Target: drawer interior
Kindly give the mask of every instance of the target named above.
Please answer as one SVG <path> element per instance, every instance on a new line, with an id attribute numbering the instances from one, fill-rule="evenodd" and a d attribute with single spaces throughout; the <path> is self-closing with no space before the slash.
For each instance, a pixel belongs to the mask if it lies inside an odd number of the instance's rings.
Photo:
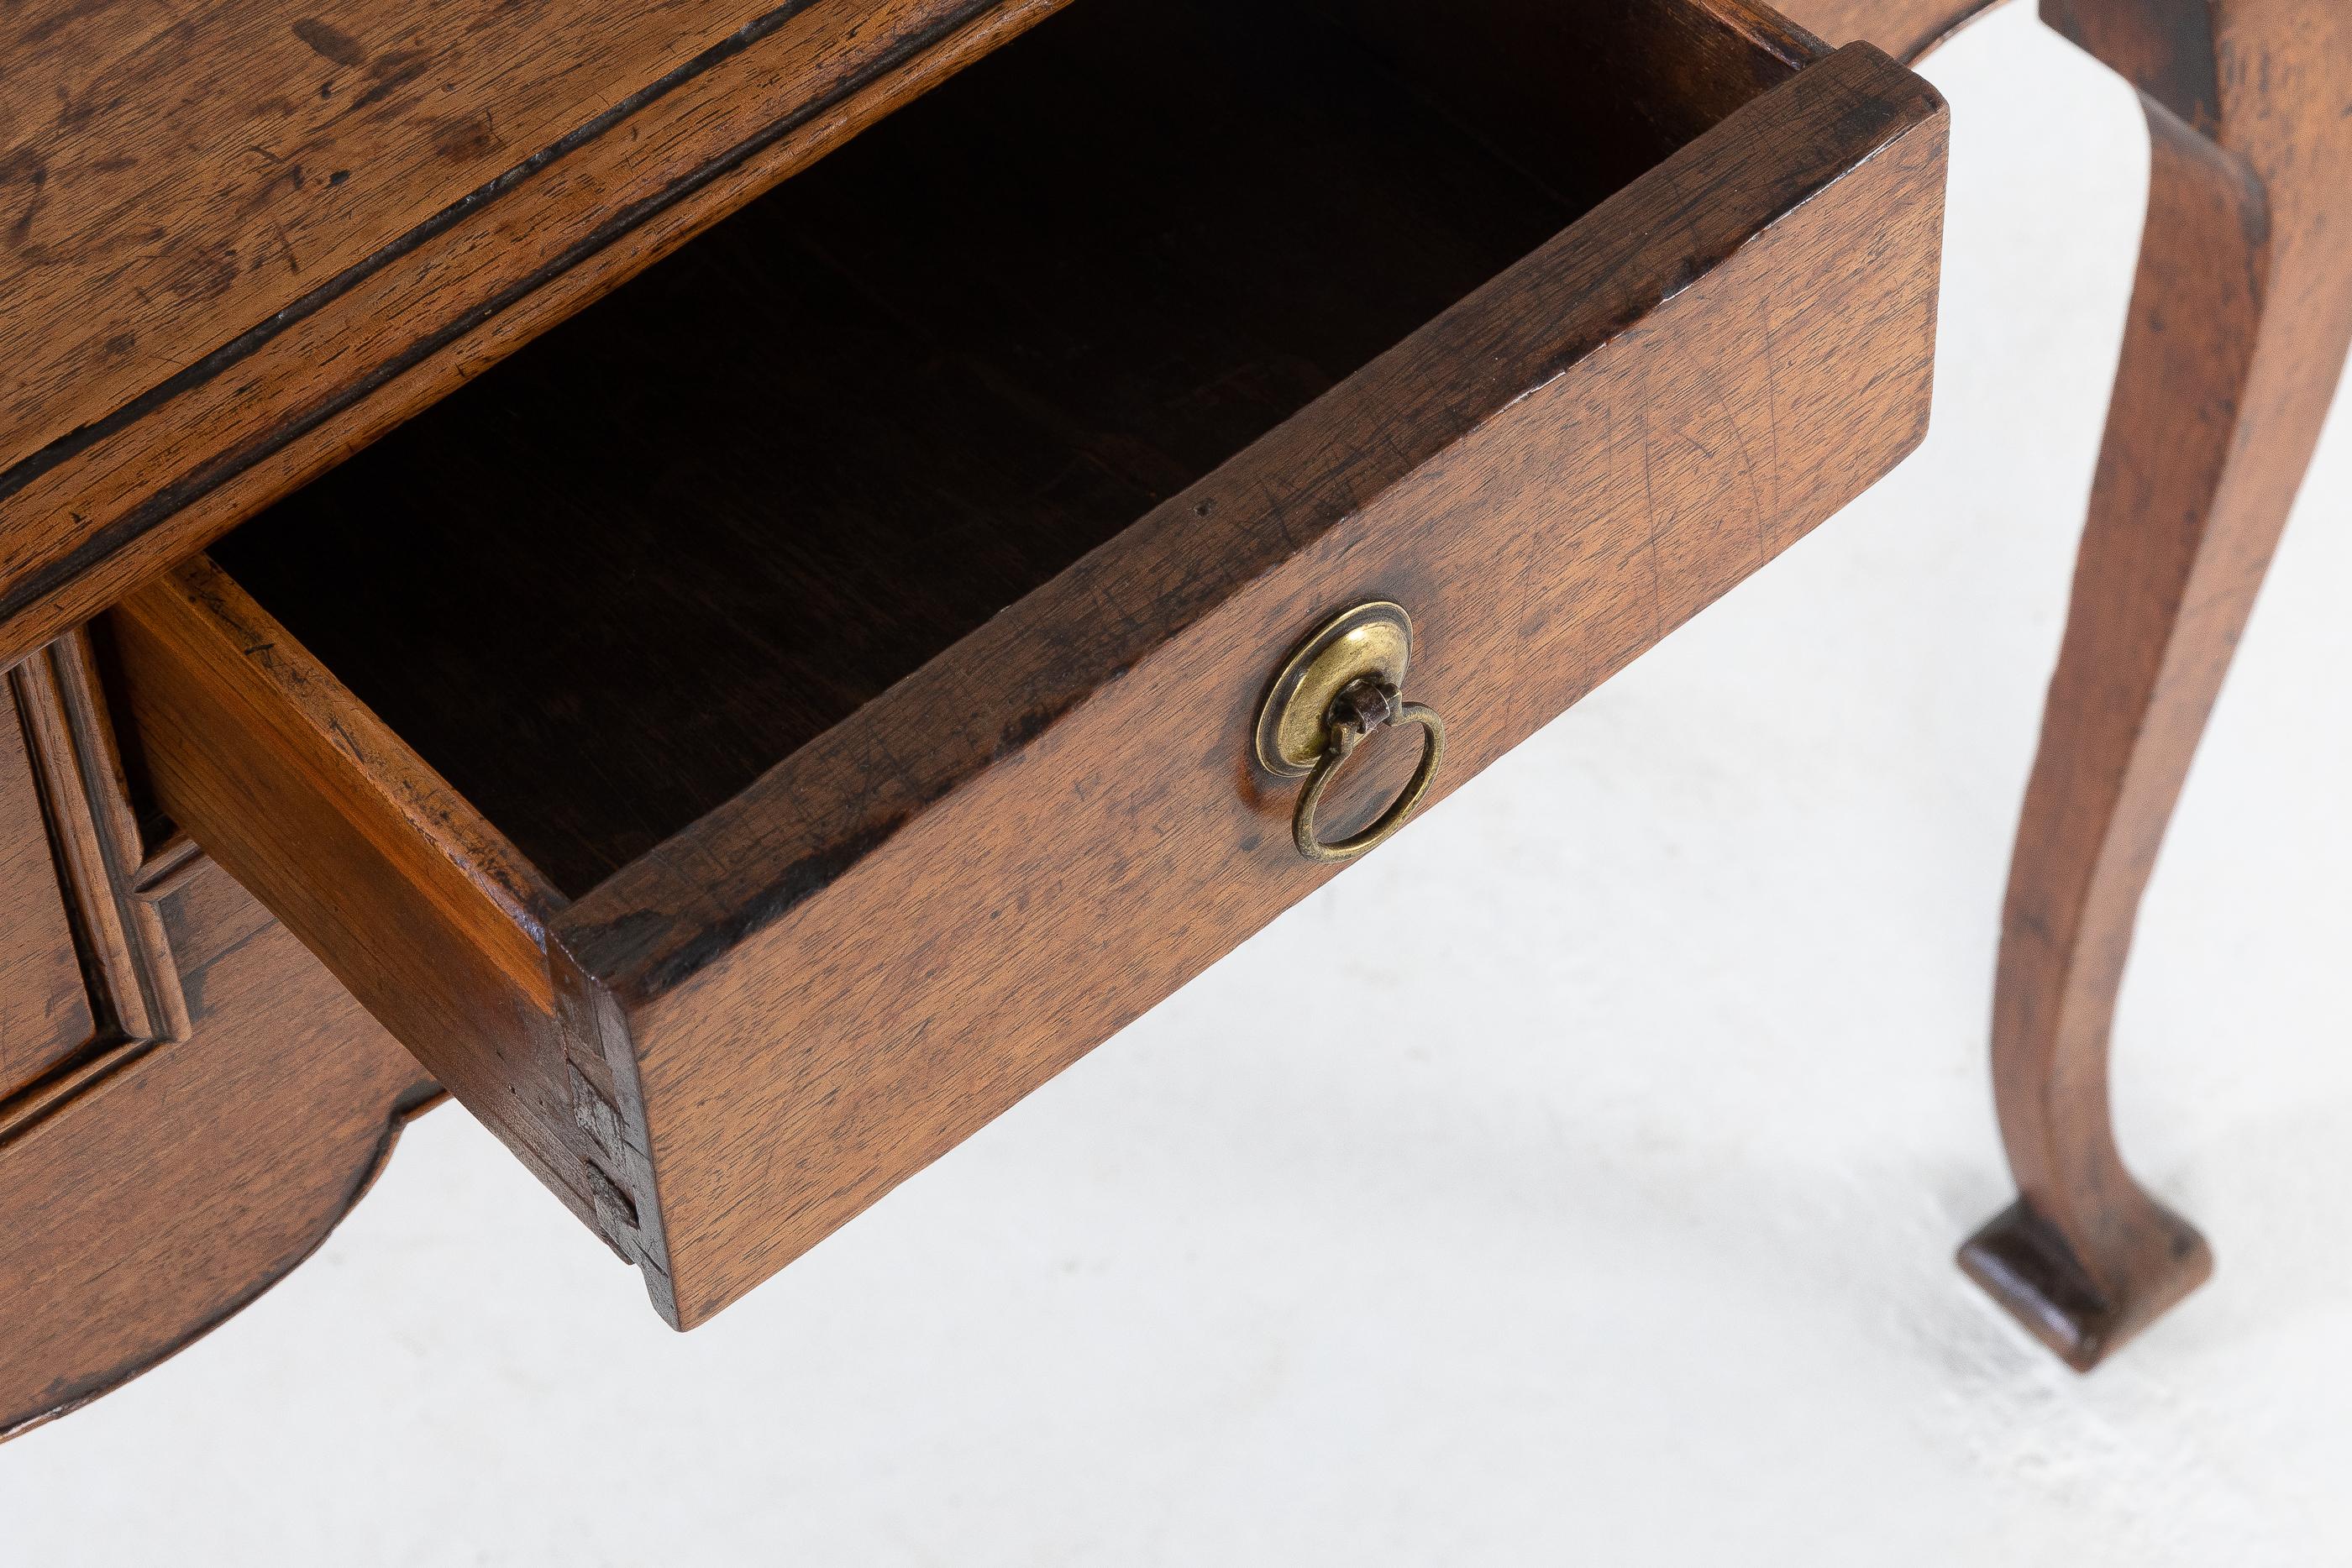
<path id="1" fill-rule="evenodd" d="M 1274 427 L 1789 71 L 1736 26 L 1738 5 L 1467 5 L 1443 28 L 1409 0 L 1082 0 L 871 130 L 215 547 L 215 560 L 570 897 L 580 896 Z"/>

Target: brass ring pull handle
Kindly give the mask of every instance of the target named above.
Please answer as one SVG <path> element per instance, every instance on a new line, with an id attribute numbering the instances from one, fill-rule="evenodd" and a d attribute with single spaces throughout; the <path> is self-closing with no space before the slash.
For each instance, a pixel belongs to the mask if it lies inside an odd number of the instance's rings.
<path id="1" fill-rule="evenodd" d="M 1324 863 L 1351 861 L 1385 841 L 1407 821 L 1427 796 L 1444 759 L 1444 724 L 1434 709 L 1402 698 L 1413 628 L 1403 608 L 1385 601 L 1360 604 L 1331 619 L 1292 651 L 1258 709 L 1255 750 L 1259 764 L 1274 775 L 1306 779 L 1293 815 L 1293 841 L 1300 855 Z M 1423 731 L 1422 759 L 1407 787 L 1370 825 L 1349 838 L 1327 842 L 1316 831 L 1315 815 L 1332 780 L 1365 738 L 1381 727 L 1416 725 Z"/>
<path id="2" fill-rule="evenodd" d="M 1347 688 L 1334 706 L 1326 748 L 1300 793 L 1293 817 L 1293 839 L 1299 852 L 1309 861 L 1342 863 L 1368 852 L 1397 831 L 1423 802 L 1443 762 L 1444 729 L 1441 716 L 1424 705 L 1404 701 L 1395 690 L 1365 679 Z M 1318 837 L 1313 818 L 1328 787 L 1363 739 L 1377 727 L 1417 724 L 1424 730 L 1421 760 L 1406 788 L 1373 822 L 1355 835 L 1328 843 Z"/>

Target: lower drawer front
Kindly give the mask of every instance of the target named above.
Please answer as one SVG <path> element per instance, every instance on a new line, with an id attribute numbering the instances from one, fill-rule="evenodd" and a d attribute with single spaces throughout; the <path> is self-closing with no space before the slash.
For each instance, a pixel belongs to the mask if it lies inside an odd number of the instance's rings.
<path id="1" fill-rule="evenodd" d="M 1932 90 L 1865 47 L 1805 63 L 1746 5 L 1659 2 L 1710 62 L 1687 90 L 1717 93 L 1733 58 L 1757 76 L 1693 140 L 1546 243 L 883 689 L 862 693 L 729 796 L 606 872 L 576 873 L 535 847 L 551 813 L 484 803 L 528 772 L 476 782 L 473 759 L 411 742 L 395 723 L 403 658 L 321 657 L 277 619 L 319 612 L 280 555 L 244 543 L 255 588 L 202 562 L 127 601 L 113 627 L 121 685 L 160 802 L 276 910 L 457 1094 L 646 1273 L 657 1304 L 682 1327 L 709 1316 L 1169 993 L 1332 873 L 1293 846 L 1297 786 L 1254 759 L 1259 701 L 1301 637 L 1351 603 L 1393 601 L 1415 627 L 1405 695 L 1444 715 L 1446 743 L 1433 800 L 1528 735 L 1873 482 L 1925 434 L 1933 348 L 1945 121 Z M 1383 741 L 1325 813 L 1340 832 L 1398 788 L 1412 748 Z M 518 719 L 560 700 L 506 664 L 484 672 Z M 337 610 L 308 634 L 342 649 L 352 616 Z M 603 589 L 622 618 L 639 587 L 615 568 Z"/>

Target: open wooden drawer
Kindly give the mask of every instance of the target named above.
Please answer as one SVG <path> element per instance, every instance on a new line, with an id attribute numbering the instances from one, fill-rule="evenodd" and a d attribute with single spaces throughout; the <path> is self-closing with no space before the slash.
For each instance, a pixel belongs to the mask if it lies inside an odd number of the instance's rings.
<path id="1" fill-rule="evenodd" d="M 147 789 L 646 1279 L 674 1323 L 704 1320 L 1214 960 L 1329 873 L 1292 847 L 1295 785 L 1252 763 L 1258 699 L 1301 633 L 1360 600 L 1400 601 L 1417 626 L 1408 692 L 1449 721 L 1441 793 L 1524 737 L 1871 483 L 1917 443 L 1928 414 L 1945 123 L 1934 91 L 1866 47 L 1837 52 L 1743 1 L 1078 0 L 118 609 L 110 656 Z M 1401 742 L 1363 768 L 1334 818 L 1366 814 L 1395 782 Z"/>

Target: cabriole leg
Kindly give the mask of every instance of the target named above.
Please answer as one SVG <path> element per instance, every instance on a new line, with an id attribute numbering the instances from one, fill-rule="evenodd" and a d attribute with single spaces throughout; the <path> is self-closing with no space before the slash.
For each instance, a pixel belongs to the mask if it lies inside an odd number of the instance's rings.
<path id="1" fill-rule="evenodd" d="M 2132 78 L 2145 100 L 2154 150 L 2147 235 L 2063 641 L 2012 862 L 1994 1000 L 1993 1065 L 2001 1131 L 2021 1197 L 1961 1249 L 1961 1267 L 2072 1365 L 2086 1371 L 2210 1276 L 2211 1256 L 2198 1231 L 2147 1196 L 2122 1164 L 2109 1113 L 2109 1033 L 2138 905 L 2197 744 L 2319 434 L 2352 335 L 2352 14 L 2340 0 L 2044 0 L 2044 19 Z"/>

